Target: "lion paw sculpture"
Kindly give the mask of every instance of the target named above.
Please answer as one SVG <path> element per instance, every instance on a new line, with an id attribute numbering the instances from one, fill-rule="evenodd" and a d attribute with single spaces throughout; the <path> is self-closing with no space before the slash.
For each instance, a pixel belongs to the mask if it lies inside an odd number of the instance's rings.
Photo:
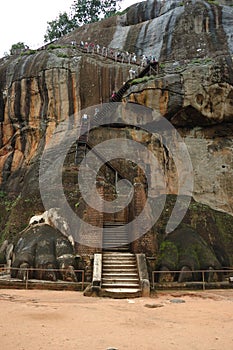
<path id="1" fill-rule="evenodd" d="M 17 278 L 24 279 L 26 269 L 29 269 L 29 278 L 41 279 L 55 281 L 59 279 L 66 281 L 77 281 L 77 277 L 75 273 L 76 259 L 73 247 L 70 241 L 60 231 L 45 223 L 41 223 L 38 225 L 31 225 L 23 232 L 14 249 L 15 258 L 12 264 L 13 270 L 12 268 L 11 276 Z M 59 269 L 59 271 L 55 271 L 55 269 Z"/>

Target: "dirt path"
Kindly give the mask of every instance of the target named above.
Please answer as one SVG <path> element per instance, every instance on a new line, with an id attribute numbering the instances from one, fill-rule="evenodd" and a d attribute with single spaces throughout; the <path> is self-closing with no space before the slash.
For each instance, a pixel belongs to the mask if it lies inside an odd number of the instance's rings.
<path id="1" fill-rule="evenodd" d="M 158 293 L 155 298 L 143 298 L 118 300 L 103 298 L 88 298 L 77 292 L 44 291 L 34 290 L 0 290 L 1 313 L 0 322 L 0 350 L 7 350 L 87 350 L 105 350 L 109 348 L 114 348 L 120 350 L 173 350 L 193 350 L 228 350 L 233 349 L 233 290 L 190 293 Z"/>

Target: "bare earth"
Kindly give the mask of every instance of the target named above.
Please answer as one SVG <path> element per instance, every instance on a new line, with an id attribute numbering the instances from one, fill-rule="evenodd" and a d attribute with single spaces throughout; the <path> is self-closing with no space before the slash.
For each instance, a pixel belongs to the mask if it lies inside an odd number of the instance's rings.
<path id="1" fill-rule="evenodd" d="M 158 293 L 154 298 L 141 298 L 120 300 L 104 298 L 92 298 L 84 297 L 80 292 L 25 290 L 0 290 L 1 311 L 0 324 L 0 350 L 61 350 L 104 350 L 109 349 L 128 350 L 171 350 L 189 350 L 194 349 L 201 350 L 228 350 L 233 349 L 233 290 L 223 290 L 203 292 L 180 292 Z"/>

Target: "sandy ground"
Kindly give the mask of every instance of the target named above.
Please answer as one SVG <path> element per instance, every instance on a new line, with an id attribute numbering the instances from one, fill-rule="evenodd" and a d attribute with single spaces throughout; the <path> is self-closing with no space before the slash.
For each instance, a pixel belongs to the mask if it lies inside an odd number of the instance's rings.
<path id="1" fill-rule="evenodd" d="M 228 350 L 233 349 L 233 290 L 222 290 L 206 292 L 185 292 L 157 293 L 156 297 L 117 300 L 105 298 L 92 298 L 84 297 L 81 292 L 25 290 L 0 290 L 1 311 L 0 324 L 0 350 L 57 350 L 61 349 L 68 350 L 103 350 L 110 349 L 127 350 L 166 350 L 175 349 L 184 350 L 189 349 Z"/>

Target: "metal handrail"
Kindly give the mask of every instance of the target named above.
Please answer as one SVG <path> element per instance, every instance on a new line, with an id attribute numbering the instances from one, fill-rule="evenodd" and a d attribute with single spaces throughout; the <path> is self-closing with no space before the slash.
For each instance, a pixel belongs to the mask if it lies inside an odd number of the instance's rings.
<path id="1" fill-rule="evenodd" d="M 11 274 L 11 271 L 14 270 L 20 270 L 25 272 L 25 277 L 22 281 L 26 282 L 25 283 L 25 289 L 28 289 L 28 282 L 34 279 L 29 278 L 29 273 L 32 272 L 36 271 L 47 272 L 52 272 L 50 271 L 63 273 L 67 270 L 65 269 L 58 269 L 54 268 L 46 269 L 29 267 L 21 268 L 21 269 L 18 267 L 9 267 L 5 265 L 3 265 L 2 270 L 2 272 L 5 272 L 5 274 Z M 80 283 L 81 281 L 82 286 L 82 290 L 84 290 L 85 272 L 84 270 L 80 269 L 76 270 L 73 270 L 74 273 L 81 273 L 82 277 L 80 282 L 70 282 L 70 283 Z M 52 282 L 56 283 L 58 281 L 52 281 L 46 280 L 47 282 Z M 70 281 L 63 281 L 61 282 L 65 282 L 69 283 L 69 282 Z M 45 280 L 41 280 L 41 281 L 45 281 Z"/>
<path id="2" fill-rule="evenodd" d="M 152 273 L 152 287 L 154 290 L 155 284 L 155 275 L 158 274 L 167 274 L 183 273 L 201 273 L 202 275 L 202 281 L 198 281 L 201 282 L 202 282 L 203 290 L 205 290 L 206 281 L 205 280 L 205 273 L 223 273 L 227 274 L 232 273 L 233 275 L 233 269 L 220 269 L 218 270 L 214 269 L 212 270 L 192 270 L 188 271 L 174 270 L 160 271 L 162 270 L 153 270 Z M 166 285 L 167 282 L 162 282 L 160 283 Z M 171 283 L 177 283 L 175 281 Z M 197 281 L 192 281 L 195 282 L 199 282 Z"/>

